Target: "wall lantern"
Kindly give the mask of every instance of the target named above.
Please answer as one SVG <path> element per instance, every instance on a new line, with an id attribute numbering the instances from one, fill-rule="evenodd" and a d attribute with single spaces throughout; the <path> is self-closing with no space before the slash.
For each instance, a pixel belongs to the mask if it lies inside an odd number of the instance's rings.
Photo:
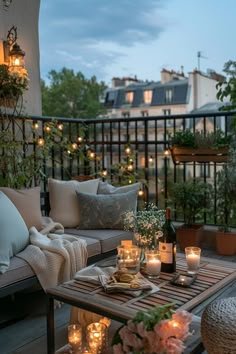
<path id="1" fill-rule="evenodd" d="M 17 38 L 17 27 L 13 26 L 12 26 L 8 32 L 7 39 L 7 40 L 3 42 L 4 54 L 4 61 L 8 63 L 10 67 L 19 67 L 23 68 L 24 66 L 24 59 L 25 53 L 16 42 Z"/>

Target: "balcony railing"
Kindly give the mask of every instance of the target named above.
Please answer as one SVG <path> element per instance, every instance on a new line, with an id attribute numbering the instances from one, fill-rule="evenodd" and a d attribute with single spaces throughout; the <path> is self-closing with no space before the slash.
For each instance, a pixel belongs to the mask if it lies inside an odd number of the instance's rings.
<path id="1" fill-rule="evenodd" d="M 42 183 L 42 189 L 46 191 L 47 187 L 47 176 L 59 179 L 68 179 L 80 174 L 92 174 L 96 176 L 102 176 L 105 170 L 107 174 L 106 178 L 112 183 L 129 183 L 129 176 L 134 176 L 135 180 L 143 182 L 144 201 L 156 203 L 160 207 L 164 207 L 168 198 L 168 183 L 180 180 L 185 180 L 191 177 L 201 177 L 204 181 L 209 182 L 216 188 L 216 172 L 222 168 L 222 163 L 213 162 L 205 163 L 191 162 L 178 164 L 174 164 L 171 156 L 168 152 L 169 144 L 169 134 L 181 129 L 189 128 L 194 132 L 198 130 L 205 132 L 221 129 L 227 136 L 233 113 L 228 112 L 209 113 L 148 117 L 121 118 L 77 119 L 41 117 L 33 117 L 10 119 L 8 126 L 12 133 L 15 140 L 27 139 L 27 145 L 33 151 L 38 143 L 34 140 L 35 133 L 30 134 L 32 125 L 38 123 L 37 134 L 44 138 L 47 133 L 46 127 L 51 120 L 63 125 L 63 137 L 67 137 L 69 141 L 74 142 L 80 147 L 81 152 L 78 157 L 65 159 L 64 153 L 58 151 L 62 140 L 58 139 L 48 152 L 43 171 L 45 178 Z M 132 150 L 132 165 L 126 175 L 125 170 L 130 162 L 126 150 L 127 146 Z M 1 128 L 6 130 L 6 124 L 2 116 Z M 210 223 L 205 215 L 204 223 Z M 116 168 L 120 164 L 119 175 Z M 4 154 L 4 149 L 1 149 L 1 154 Z M 84 159 L 85 154 L 88 158 Z"/>

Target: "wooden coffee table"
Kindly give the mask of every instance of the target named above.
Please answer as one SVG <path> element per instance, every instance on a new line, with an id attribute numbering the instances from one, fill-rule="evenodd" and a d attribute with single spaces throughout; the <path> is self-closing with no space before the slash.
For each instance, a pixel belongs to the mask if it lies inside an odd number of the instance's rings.
<path id="1" fill-rule="evenodd" d="M 201 267 L 196 280 L 190 287 L 186 288 L 170 284 L 173 274 L 161 273 L 160 277 L 152 280 L 160 289 L 159 291 L 143 292 L 139 297 L 134 297 L 126 293 L 105 293 L 102 286 L 78 280 L 72 280 L 62 284 L 53 288 L 47 289 L 48 308 L 47 315 L 47 330 L 48 354 L 54 354 L 55 350 L 54 331 L 54 300 L 58 300 L 80 308 L 86 310 L 91 311 L 119 322 L 124 323 L 133 317 L 138 310 L 144 310 L 152 307 L 169 303 L 174 303 L 174 309 L 184 309 L 190 311 L 195 314 L 201 313 L 205 306 L 216 298 L 236 281 L 236 264 L 203 257 L 201 259 Z M 177 272 L 185 275 L 186 269 L 186 264 L 185 257 L 180 254 L 177 258 Z M 196 344 L 195 353 L 199 353 L 198 348 L 201 341 L 199 332 Z"/>

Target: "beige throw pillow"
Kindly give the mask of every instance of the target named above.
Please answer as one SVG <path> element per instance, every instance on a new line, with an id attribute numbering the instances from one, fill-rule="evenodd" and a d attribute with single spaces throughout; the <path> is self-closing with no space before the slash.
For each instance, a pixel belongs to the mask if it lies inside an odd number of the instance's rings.
<path id="1" fill-rule="evenodd" d="M 64 181 L 48 178 L 48 184 L 50 207 L 51 209 L 49 215 L 55 222 L 59 222 L 65 227 L 78 227 L 80 219 L 79 215 L 78 198 L 76 192 L 81 192 L 85 193 L 96 194 L 98 189 L 99 179 L 94 179 L 82 182 L 75 181 L 75 180 L 68 181 Z"/>
<path id="2" fill-rule="evenodd" d="M 18 190 L 6 187 L 1 187 L 0 189 L 12 202 L 18 210 L 24 220 L 26 225 L 28 229 L 33 226 L 38 230 L 42 230 L 42 218 L 40 202 L 40 187 L 36 187 L 27 189 Z"/>

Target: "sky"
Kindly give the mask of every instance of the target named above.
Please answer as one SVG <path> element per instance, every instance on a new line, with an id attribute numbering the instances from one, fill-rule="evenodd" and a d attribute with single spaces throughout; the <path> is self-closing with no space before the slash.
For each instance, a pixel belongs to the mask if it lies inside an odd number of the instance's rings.
<path id="1" fill-rule="evenodd" d="M 200 70 L 204 72 L 210 69 L 222 74 L 224 65 L 229 60 L 235 60 L 235 41 L 234 30 L 236 7 L 236 0 L 92 0 L 41 0 L 39 24 L 40 50 L 40 62 L 41 78 L 47 80 L 50 70 L 60 71 L 64 67 L 84 74 L 87 79 L 95 75 L 98 81 L 103 81 L 110 87 L 112 77 L 136 77 L 141 80 L 156 81 L 160 80 L 160 73 L 162 69 L 180 71 L 183 66 L 184 73 L 187 74 L 200 66 Z M 200 51 L 200 61 L 196 54 Z"/>

